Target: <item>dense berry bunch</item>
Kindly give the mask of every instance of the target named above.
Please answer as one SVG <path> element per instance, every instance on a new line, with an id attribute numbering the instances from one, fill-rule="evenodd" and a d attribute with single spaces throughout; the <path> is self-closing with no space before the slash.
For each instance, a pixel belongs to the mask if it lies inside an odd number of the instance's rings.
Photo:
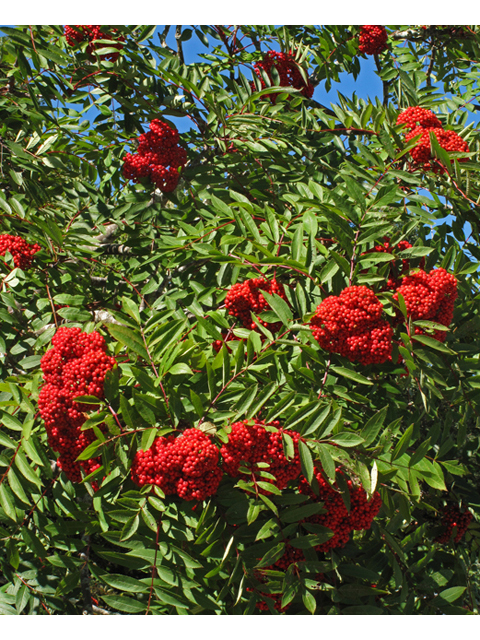
<path id="1" fill-rule="evenodd" d="M 2 234 L 0 237 L 0 255 L 4 256 L 7 251 L 12 255 L 15 267 L 21 268 L 23 270 L 30 268 L 34 254 L 42 248 L 37 244 L 31 245 L 19 236 L 15 236 L 7 234 Z"/>
<path id="2" fill-rule="evenodd" d="M 284 430 L 277 420 L 268 424 L 279 430 L 274 432 L 267 431 L 264 426 L 264 421 L 255 421 L 254 425 L 243 422 L 233 423 L 227 444 L 222 445 L 220 452 L 223 459 L 223 470 L 232 477 L 240 477 L 245 474 L 238 467 L 243 466 L 249 467 L 254 478 L 258 481 L 271 482 L 280 489 L 284 489 L 290 480 L 296 479 L 300 473 L 300 461 L 298 449 L 298 443 L 300 439 L 300 433 L 290 430 Z M 293 459 L 287 459 L 284 453 L 282 438 L 283 432 L 293 439 L 294 455 Z M 270 466 L 264 470 L 276 477 L 274 480 L 260 476 L 262 469 L 257 463 L 266 463 Z M 261 488 L 258 492 L 265 493 Z"/>
<path id="3" fill-rule="evenodd" d="M 299 66 L 291 52 L 285 53 L 271 51 L 266 54 L 261 62 L 255 63 L 254 70 L 261 82 L 262 89 L 266 88 L 266 84 L 262 76 L 261 71 L 265 72 L 273 84 L 277 84 L 273 81 L 272 74 L 272 68 L 275 68 L 279 76 L 279 85 L 283 87 L 292 87 L 300 90 L 305 97 L 311 98 L 313 94 L 314 88 L 310 81 L 306 83 L 299 69 Z M 273 93 L 267 96 L 274 105 L 278 94 Z M 255 85 L 252 81 L 251 86 L 254 91 Z"/>
<path id="4" fill-rule="evenodd" d="M 341 494 L 336 486 L 332 487 L 325 478 L 321 469 L 316 469 L 315 474 L 319 489 L 318 495 L 314 493 L 306 478 L 301 478 L 299 485 L 299 492 L 310 497 L 314 502 L 322 502 L 326 512 L 308 517 L 305 522 L 322 525 L 332 530 L 335 534 L 329 540 L 315 547 L 317 552 L 325 552 L 335 548 L 341 548 L 348 542 L 351 531 L 369 529 L 382 504 L 380 494 L 376 491 L 369 502 L 364 488 L 354 486 L 351 480 L 347 480 L 350 496 L 350 513 L 346 508 Z M 337 468 L 336 472 L 342 474 L 341 470 Z"/>
<path id="5" fill-rule="evenodd" d="M 436 322 L 445 326 L 449 326 L 453 320 L 454 303 L 457 297 L 457 280 L 453 275 L 446 272 L 444 268 L 434 269 L 428 273 L 421 270 L 404 277 L 401 284 L 394 295 L 394 299 L 398 300 L 398 294 L 402 294 L 405 301 L 408 316 L 414 320 L 427 320 Z M 445 331 L 437 330 L 433 334 L 434 339 L 444 342 L 446 335 Z M 417 326 L 414 333 L 421 334 L 425 332 Z"/>
<path id="6" fill-rule="evenodd" d="M 275 278 L 269 281 L 262 278 L 254 278 L 232 286 L 227 294 L 225 301 L 225 305 L 230 315 L 237 317 L 247 329 L 255 329 L 256 325 L 251 316 L 251 311 L 257 315 L 264 311 L 271 309 L 261 292 L 265 291 L 270 294 L 278 294 L 282 299 L 286 300 L 285 292 L 282 284 L 277 282 Z M 260 320 L 261 324 L 273 332 L 277 331 L 282 327 L 282 322 L 274 323 L 270 323 Z"/>
<path id="7" fill-rule="evenodd" d="M 409 107 L 398 116 L 397 120 L 397 124 L 404 124 L 406 129 L 410 131 L 416 129 L 417 127 L 430 128 L 443 128 L 441 122 L 431 110 L 426 109 L 416 106 L 418 107 Z"/>
<path id="8" fill-rule="evenodd" d="M 81 482 L 81 468 L 87 475 L 100 466 L 98 459 L 93 459 L 77 462 L 76 458 L 96 437 L 92 429 L 82 432 L 81 428 L 87 417 L 84 413 L 85 405 L 74 403 L 77 396 L 90 395 L 103 398 L 103 385 L 106 372 L 114 367 L 116 360 L 106 354 L 106 344 L 104 338 L 96 332 L 87 335 L 78 328 L 60 327 L 52 339 L 53 347 L 46 352 L 41 360 L 44 384 L 39 395 L 39 409 L 47 431 L 49 445 L 59 453 L 58 465 L 72 482 Z M 89 409 L 95 408 L 89 404 Z"/>
<path id="9" fill-rule="evenodd" d="M 444 527 L 444 531 L 440 535 L 435 538 L 435 542 L 444 543 L 448 543 L 454 532 L 454 528 L 456 528 L 456 533 L 454 538 L 454 542 L 457 543 L 462 539 L 473 517 L 471 513 L 468 511 L 461 512 L 457 505 L 451 505 L 444 510 L 441 523 Z"/>
<path id="10" fill-rule="evenodd" d="M 124 159 L 123 174 L 125 178 L 138 182 L 143 178 L 147 178 L 158 188 L 165 193 L 173 191 L 179 182 L 179 168 L 185 165 L 187 158 L 186 150 L 179 145 L 179 132 L 158 119 L 153 119 L 149 126 L 150 131 L 139 136 L 137 154 L 127 153 Z"/>
<path id="11" fill-rule="evenodd" d="M 125 40 L 124 36 L 116 37 L 117 30 L 113 29 L 105 31 L 102 31 L 102 25 L 78 25 L 70 26 L 66 25 L 64 29 L 64 34 L 69 45 L 74 46 L 88 40 L 87 53 L 93 59 L 95 50 L 106 47 L 116 48 L 119 51 L 123 49 L 123 44 Z M 119 57 L 119 53 L 112 52 L 99 57 L 103 60 L 109 60 L 114 63 Z M 106 40 L 117 41 L 107 44 L 97 43 L 100 40 Z"/>
<path id="12" fill-rule="evenodd" d="M 359 38 L 359 52 L 371 55 L 378 54 L 387 49 L 387 44 L 388 36 L 385 27 L 377 25 L 362 25 Z"/>
<path id="13" fill-rule="evenodd" d="M 378 299 L 373 291 L 365 286 L 352 286 L 343 290 L 339 296 L 329 296 L 317 307 L 316 314 L 310 322 L 313 335 L 322 348 L 330 352 L 337 353 L 347 358 L 352 362 L 358 362 L 365 365 L 385 362 L 391 355 L 393 331 L 391 327 L 382 317 L 383 306 Z"/>
<path id="14" fill-rule="evenodd" d="M 440 146 L 448 152 L 468 153 L 469 149 L 468 145 L 458 134 L 453 131 L 436 128 L 425 129 L 421 127 L 417 127 L 407 134 L 405 138 L 407 142 L 419 135 L 421 136 L 416 145 L 410 152 L 411 155 L 416 165 L 422 165 L 424 170 L 433 168 L 438 172 L 444 172 L 444 168 L 435 166 L 431 163 L 432 158 L 430 138 L 431 131 L 436 137 Z"/>
<path id="15" fill-rule="evenodd" d="M 397 124 L 404 124 L 408 132 L 405 137 L 406 143 L 418 136 L 420 136 L 414 148 L 409 151 L 413 161 L 414 168 L 423 168 L 423 170 L 433 169 L 437 173 L 443 173 L 444 169 L 433 161 L 430 138 L 430 133 L 434 134 L 440 146 L 448 152 L 468 153 L 469 149 L 468 145 L 455 131 L 444 130 L 440 121 L 430 110 L 419 107 L 409 107 L 397 117 Z"/>
<path id="16" fill-rule="evenodd" d="M 132 480 L 140 486 L 147 484 L 154 484 L 160 487 L 166 495 L 177 495 L 183 499 L 200 501 L 213 494 L 217 491 L 222 475 L 222 471 L 218 465 L 219 461 L 219 450 L 212 442 L 209 436 L 198 429 L 193 428 L 185 430 L 180 436 L 157 437 L 148 451 L 138 450 L 132 465 Z"/>

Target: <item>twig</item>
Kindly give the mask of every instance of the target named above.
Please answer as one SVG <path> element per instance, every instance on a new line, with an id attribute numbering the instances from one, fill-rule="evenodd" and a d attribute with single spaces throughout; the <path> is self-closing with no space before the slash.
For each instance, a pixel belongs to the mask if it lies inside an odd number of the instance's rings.
<path id="1" fill-rule="evenodd" d="M 435 56 L 436 51 L 436 47 L 435 44 L 432 44 L 432 51 L 429 65 L 426 74 L 426 83 L 427 87 L 431 87 L 431 74 L 433 67 Z"/>
<path id="2" fill-rule="evenodd" d="M 177 44 L 177 54 L 179 59 L 182 64 L 184 64 L 184 60 L 183 47 L 181 37 L 182 37 L 181 26 L 183 25 L 177 25 L 176 28 L 175 37 Z"/>
<path id="3" fill-rule="evenodd" d="M 156 571 L 156 563 L 159 544 L 159 536 L 161 524 L 161 516 L 160 514 L 157 524 L 157 528 L 155 544 L 155 548 L 154 561 L 152 567 L 151 582 L 147 607 L 146 614 L 144 615 L 148 615 L 150 608 L 152 594 L 153 590 L 154 582 Z"/>
<path id="4" fill-rule="evenodd" d="M 84 561 L 83 565 L 80 572 L 80 582 L 84 605 L 84 615 L 92 615 L 92 598 L 90 588 L 90 575 L 88 566 L 90 545 L 90 535 L 86 535 L 82 538 L 86 541 L 86 546 L 84 551 L 80 553 L 80 559 Z"/>

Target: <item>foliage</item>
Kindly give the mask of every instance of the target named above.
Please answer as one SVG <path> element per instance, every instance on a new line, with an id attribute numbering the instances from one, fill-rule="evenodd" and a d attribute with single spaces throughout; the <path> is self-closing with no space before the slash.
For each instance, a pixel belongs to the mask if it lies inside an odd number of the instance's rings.
<path id="1" fill-rule="evenodd" d="M 475 100 L 480 90 L 478 28 L 388 26 L 388 49 L 374 56 L 385 99 L 372 101 L 339 94 L 338 103 L 327 108 L 292 87 L 282 87 L 273 65 L 269 76 L 260 65 L 267 50 L 291 52 L 304 79 L 327 90 L 345 73 L 357 76 L 366 56 L 358 53 L 359 26 L 307 26 L 177 27 L 175 34 L 149 26 L 118 27 L 99 43 L 70 46 L 59 26 L 5 28 L 0 44 L 0 231 L 40 245 L 30 268 L 20 269 L 7 251 L 1 261 L 0 346 L 0 612 L 4 614 L 71 614 L 107 612 L 165 614 L 338 614 L 478 614 L 480 373 L 478 285 L 480 184 Z M 325 510 L 293 481 L 283 490 L 274 488 L 265 462 L 263 489 L 249 467 L 238 479 L 224 474 L 217 492 L 198 503 L 132 481 L 130 470 L 138 449 L 148 450 L 156 438 L 200 427 L 219 449 L 227 443 L 233 423 L 253 419 L 282 425 L 285 458 L 292 460 L 295 446 L 287 431 L 298 431 L 301 472 L 318 496 L 315 474 L 320 470 L 350 511 L 350 485 L 381 496 L 382 506 L 370 529 L 352 532 L 346 546 L 316 552 L 332 535 L 328 528 L 304 520 Z M 87 454 L 102 465 L 80 483 L 72 483 L 59 468 L 37 405 L 43 382 L 40 362 L 59 326 L 101 332 L 118 364 L 105 378 L 105 398 L 95 407 L 84 397 L 85 429 L 95 430 Z M 373 288 L 395 333 L 391 361 L 365 365 L 319 347 L 309 324 L 320 302 L 352 286 Z M 169 118 L 182 118 L 181 144 L 189 156 L 174 192 L 162 193 L 145 180 L 136 185 L 122 177 L 123 159 L 153 119 L 175 126 Z M 443 268 L 459 281 L 453 319 L 444 342 L 432 337 L 442 324 L 408 318 L 404 298 L 385 287 L 392 266 L 404 259 L 409 270 Z M 410 105 L 433 110 L 443 125 L 468 143 L 469 153 L 450 154 L 431 136 L 434 171 L 413 166 L 409 153 L 418 139 L 407 142 L 397 116 Z M 264 294 L 269 307 L 252 316 L 253 330 L 230 315 L 224 301 L 231 286 L 252 278 L 278 279 L 286 295 Z M 463 540 L 439 543 L 446 504 L 474 515 Z M 183 44 L 191 39 L 202 52 L 195 62 L 187 61 Z M 394 251 L 370 251 L 388 238 Z M 395 250 L 400 241 L 410 241 L 412 248 Z M 294 560 L 277 564 L 289 552 Z"/>

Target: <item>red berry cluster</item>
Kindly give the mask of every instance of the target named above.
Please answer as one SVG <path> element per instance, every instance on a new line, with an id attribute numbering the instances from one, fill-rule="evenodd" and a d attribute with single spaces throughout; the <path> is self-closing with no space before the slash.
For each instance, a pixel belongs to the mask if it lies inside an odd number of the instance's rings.
<path id="1" fill-rule="evenodd" d="M 436 136 L 440 147 L 449 152 L 469 153 L 469 149 L 468 145 L 455 131 L 444 130 L 440 121 L 431 111 L 420 107 L 409 107 L 397 117 L 397 124 L 404 124 L 409 132 L 405 135 L 406 143 L 419 135 L 421 136 L 416 145 L 410 152 L 415 168 L 422 168 L 426 170 L 432 169 L 436 172 L 444 172 L 444 169 L 432 162 L 432 155 L 430 139 L 430 131 Z"/>
<path id="2" fill-rule="evenodd" d="M 232 286 L 227 294 L 225 301 L 225 305 L 228 310 L 230 315 L 237 317 L 242 323 L 245 328 L 254 330 L 256 326 L 255 322 L 252 320 L 250 312 L 254 312 L 257 315 L 264 311 L 271 309 L 261 292 L 265 291 L 270 294 L 278 294 L 282 299 L 286 300 L 284 288 L 282 284 L 277 282 L 275 278 L 269 281 L 262 278 L 254 278 Z M 273 332 L 277 331 L 282 327 L 282 322 L 274 323 L 270 323 L 260 320 L 261 324 Z"/>
<path id="3" fill-rule="evenodd" d="M 421 269 L 402 279 L 401 284 L 394 295 L 394 299 L 398 301 L 398 294 L 402 294 L 407 310 L 408 316 L 414 320 L 427 320 L 436 322 L 445 326 L 449 326 L 453 319 L 454 303 L 458 295 L 456 278 L 442 268 L 431 270 L 428 274 Z M 435 330 L 432 337 L 441 342 L 445 341 L 446 331 Z M 414 333 L 421 334 L 425 332 L 417 326 Z M 397 319 L 401 319 L 400 314 Z"/>
<path id="4" fill-rule="evenodd" d="M 321 469 L 316 469 L 315 474 L 319 488 L 319 494 L 314 493 L 306 478 L 301 478 L 299 485 L 299 492 L 310 497 L 314 502 L 322 502 L 326 513 L 312 515 L 303 522 L 318 524 L 332 530 L 335 534 L 329 540 L 315 547 L 316 552 L 325 552 L 335 548 L 341 548 L 348 542 L 350 533 L 354 530 L 363 530 L 369 529 L 382 504 L 379 492 L 375 492 L 369 502 L 365 491 L 362 486 L 355 487 L 351 480 L 347 480 L 350 496 L 350 513 L 346 508 L 341 494 L 336 486 L 332 487 L 325 478 Z M 342 474 L 341 470 L 337 468 L 336 472 Z"/>
<path id="5" fill-rule="evenodd" d="M 254 477 L 256 481 L 270 482 L 280 489 L 284 489 L 290 480 L 294 480 L 299 476 L 301 468 L 298 447 L 298 442 L 301 438 L 299 433 L 292 430 L 284 430 L 278 421 L 267 424 L 278 429 L 278 431 L 272 432 L 265 430 L 264 421 L 255 421 L 254 425 L 243 422 L 233 423 L 227 444 L 222 445 L 220 452 L 223 459 L 223 470 L 232 477 Z M 294 447 L 294 459 L 287 460 L 283 450 L 282 433 L 288 434 L 292 438 Z M 259 474 L 262 470 L 257 463 L 266 463 L 270 466 L 264 470 L 274 476 L 275 480 L 264 478 Z M 243 473 L 239 468 L 241 466 L 250 467 L 252 476 Z M 263 489 L 259 489 L 259 493 L 269 493 Z"/>
<path id="6" fill-rule="evenodd" d="M 19 236 L 15 236 L 7 234 L 2 234 L 0 237 L 0 255 L 4 256 L 7 251 L 12 255 L 15 267 L 21 268 L 23 270 L 30 268 L 34 254 L 42 248 L 37 244 L 31 245 Z"/>
<path id="7" fill-rule="evenodd" d="M 81 428 L 87 417 L 83 412 L 85 406 L 74 402 L 77 396 L 90 395 L 103 399 L 103 384 L 106 372 L 114 367 L 116 360 L 106 354 L 106 344 L 104 339 L 97 331 L 89 334 L 83 332 L 78 328 L 60 327 L 52 339 L 53 348 L 49 349 L 41 359 L 41 367 L 45 383 L 40 391 L 38 404 L 41 416 L 45 423 L 49 445 L 59 453 L 58 465 L 72 482 L 81 482 L 81 468 L 87 475 L 100 466 L 98 459 L 93 459 L 77 462 L 76 458 L 96 437 L 91 429 L 82 432 Z"/>
<path id="8" fill-rule="evenodd" d="M 309 82 L 306 83 L 300 72 L 298 63 L 295 60 L 294 56 L 291 51 L 287 53 L 280 53 L 271 51 L 266 54 L 261 62 L 255 63 L 254 68 L 255 73 L 261 81 L 262 89 L 266 88 L 266 84 L 262 76 L 261 71 L 265 72 L 272 82 L 272 68 L 275 68 L 278 73 L 280 79 L 279 84 L 283 87 L 292 87 L 300 90 L 303 95 L 308 98 L 312 97 L 314 89 L 313 85 Z M 278 95 L 274 93 L 267 96 L 274 105 Z M 253 90 L 255 90 L 255 85 L 252 81 L 251 85 Z"/>
<path id="9" fill-rule="evenodd" d="M 137 183 L 142 178 L 147 178 L 158 188 L 165 193 L 173 191 L 179 182 L 179 168 L 185 165 L 187 158 L 186 150 L 179 145 L 179 132 L 158 119 L 153 119 L 149 126 L 150 131 L 139 136 L 137 154 L 127 153 L 124 159 L 123 174 L 126 179 L 130 179 Z"/>
<path id="10" fill-rule="evenodd" d="M 343 290 L 339 296 L 329 296 L 317 307 L 316 314 L 310 322 L 312 329 L 313 336 L 319 343 L 322 348 L 330 352 L 337 353 L 347 358 L 352 362 L 358 362 L 365 365 L 383 363 L 391 357 L 393 329 L 382 317 L 383 306 L 372 290 L 365 286 L 352 286 Z"/>
<path id="11" fill-rule="evenodd" d="M 108 46 L 122 51 L 125 40 L 124 36 L 116 37 L 117 29 L 102 31 L 102 25 L 78 25 L 70 26 L 66 25 L 64 29 L 64 34 L 69 45 L 74 46 L 88 40 L 87 54 L 94 59 L 94 51 L 98 49 Z M 109 60 L 114 63 L 119 57 L 119 53 L 108 53 L 99 57 L 103 60 Z M 97 43 L 98 40 L 115 40 L 117 43 L 105 44 Z"/>
<path id="12" fill-rule="evenodd" d="M 407 131 L 412 131 L 418 127 L 427 128 L 443 128 L 442 124 L 436 115 L 430 110 L 422 108 L 417 106 L 418 107 L 409 107 L 398 116 L 397 121 L 397 125 L 404 124 Z"/>
<path id="13" fill-rule="evenodd" d="M 473 517 L 471 513 L 468 511 L 461 512 L 457 505 L 448 506 L 443 513 L 441 524 L 443 525 L 444 530 L 440 535 L 435 538 L 434 542 L 447 543 L 451 538 L 455 527 L 456 529 L 456 534 L 454 538 L 454 542 L 457 543 L 462 539 Z"/>
<path id="14" fill-rule="evenodd" d="M 377 25 L 362 25 L 359 38 L 359 52 L 371 55 L 378 54 L 387 49 L 387 44 L 388 36 L 385 27 Z"/>
<path id="15" fill-rule="evenodd" d="M 198 429 L 192 428 L 186 430 L 179 436 L 158 437 L 147 451 L 140 450 L 136 453 L 132 466 L 132 479 L 137 485 L 154 484 L 160 487 L 166 495 L 176 495 L 185 500 L 192 500 L 201 501 L 217 492 L 223 472 L 219 466 L 219 450 L 212 442 L 209 436 Z"/>

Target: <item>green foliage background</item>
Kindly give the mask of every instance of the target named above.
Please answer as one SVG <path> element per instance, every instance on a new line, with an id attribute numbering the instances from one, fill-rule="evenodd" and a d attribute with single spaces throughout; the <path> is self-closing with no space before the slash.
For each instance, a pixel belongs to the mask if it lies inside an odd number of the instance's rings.
<path id="1" fill-rule="evenodd" d="M 109 43 L 90 61 L 83 46 L 74 51 L 66 44 L 62 25 L 6 28 L 0 43 L 0 229 L 42 245 L 31 269 L 21 272 L 9 257 L 0 262 L 2 285 L 0 296 L 0 613 L 29 615 L 97 613 L 99 609 L 126 614 L 261 614 L 255 606 L 261 599 L 254 570 L 282 554 L 284 539 L 302 538 L 303 499 L 292 488 L 267 498 L 225 476 L 217 495 L 199 506 L 135 487 L 128 474 L 136 449 L 149 447 L 156 435 L 206 424 L 219 445 L 227 440 L 230 423 L 260 415 L 301 432 L 309 446 L 301 461 L 306 474 L 318 460 L 332 481 L 338 464 L 370 494 L 377 486 L 384 504 L 370 531 L 356 532 L 346 548 L 316 555 L 285 572 L 270 572 L 261 592 L 281 590 L 289 615 L 478 614 L 480 353 L 479 346 L 479 130 L 473 118 L 480 90 L 478 27 L 457 33 L 434 27 L 388 26 L 390 49 L 375 58 L 384 91 L 384 102 L 340 95 L 338 104 L 326 107 L 287 87 L 251 90 L 252 67 L 268 48 L 294 50 L 311 81 L 328 89 L 343 71 L 356 76 L 364 58 L 358 54 L 358 26 L 228 27 L 176 27 L 176 49 L 154 44 L 155 26 L 117 26 L 127 40 L 117 63 L 100 60 Z M 357 365 L 320 349 L 306 324 L 320 301 L 354 283 L 375 289 L 388 316 L 396 313 L 393 297 L 379 290 L 390 267 L 383 254 L 360 255 L 386 237 L 415 244 L 408 254 L 413 268 L 425 257 L 427 270 L 441 266 L 457 276 L 459 292 L 454 317 L 445 344 L 399 329 L 396 336 L 405 365 Z M 36 406 L 42 379 L 39 363 L 60 323 L 102 332 L 120 365 L 106 382 L 106 402 L 87 426 L 105 422 L 110 433 L 97 439 L 89 455 L 102 455 L 103 467 L 79 486 L 70 483 L 58 469 Z M 189 158 L 178 188 L 171 195 L 153 192 L 151 186 L 125 183 L 121 160 L 153 118 L 187 117 L 193 126 L 180 136 Z M 436 147 L 436 157 L 448 168 L 444 175 L 408 171 L 408 148 L 396 119 L 401 109 L 417 105 L 434 110 L 446 127 L 467 140 L 471 153 L 464 163 Z M 229 286 L 261 273 L 284 283 L 289 305 L 274 298 L 264 320 L 283 322 L 282 331 L 233 329 L 239 340 L 215 354 L 211 343 L 233 324 L 223 305 Z M 445 503 L 466 504 L 475 516 L 462 543 L 433 544 Z M 182 43 L 195 37 L 204 51 L 199 62 L 184 64 Z M 95 494 L 89 481 L 96 479 L 102 485 Z M 278 92 L 275 105 L 264 95 Z"/>

